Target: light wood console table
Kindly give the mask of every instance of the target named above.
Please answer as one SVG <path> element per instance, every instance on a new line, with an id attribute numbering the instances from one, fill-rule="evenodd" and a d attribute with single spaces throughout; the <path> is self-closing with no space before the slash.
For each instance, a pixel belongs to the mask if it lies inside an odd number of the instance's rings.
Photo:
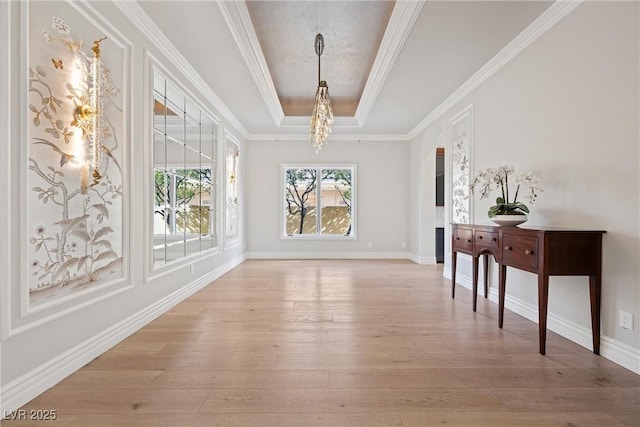
<path id="1" fill-rule="evenodd" d="M 507 266 L 537 274 L 538 278 L 539 347 L 541 355 L 546 353 L 546 332 L 548 305 L 549 276 L 588 276 L 589 280 L 593 350 L 596 355 L 600 352 L 600 324 L 602 244 L 602 236 L 606 231 L 556 228 L 536 228 L 465 224 L 452 224 L 452 298 L 455 298 L 456 265 L 458 252 L 470 255 L 472 259 L 473 310 L 476 312 L 479 257 L 483 255 L 484 277 L 484 296 L 487 297 L 488 289 L 487 267 L 489 254 L 494 257 L 499 267 L 499 328 L 503 326 Z"/>

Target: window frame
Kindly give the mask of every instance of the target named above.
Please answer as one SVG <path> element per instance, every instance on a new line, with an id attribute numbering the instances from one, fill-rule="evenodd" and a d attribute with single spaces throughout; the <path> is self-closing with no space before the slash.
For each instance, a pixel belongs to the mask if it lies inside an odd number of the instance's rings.
<path id="1" fill-rule="evenodd" d="M 149 267 L 151 272 L 165 271 L 169 267 L 191 262 L 194 258 L 203 256 L 220 251 L 219 210 L 218 202 L 219 194 L 219 167 L 221 123 L 219 118 L 200 103 L 198 99 L 161 68 L 157 64 L 153 64 L 151 72 L 150 98 L 150 142 L 149 155 L 151 160 L 150 193 L 152 209 L 149 229 L 150 253 Z M 187 182 L 196 186 L 198 192 L 197 203 L 178 204 L 165 198 L 163 204 L 159 204 L 155 194 L 156 172 L 164 174 L 165 187 L 172 187 L 172 194 L 176 194 L 178 189 L 172 177 L 179 177 L 181 172 L 204 169 L 209 170 L 209 180 L 205 179 L 201 176 L 197 179 L 185 175 L 183 184 Z M 156 212 L 161 208 L 173 213 L 174 225 L 166 225 L 163 233 L 156 232 Z M 189 232 L 187 226 L 189 206 L 197 206 L 200 212 L 198 226 L 200 232 Z M 203 215 L 202 190 L 207 183 L 209 187 L 209 202 L 207 206 L 207 214 Z M 158 115 L 156 108 L 164 109 L 164 119 L 157 120 Z M 168 152 L 174 149 L 182 155 L 174 159 Z M 182 230 L 178 229 L 176 222 L 182 211 Z M 202 233 L 204 221 L 208 221 L 208 233 Z M 167 114 L 169 108 L 173 114 Z"/>
<path id="2" fill-rule="evenodd" d="M 357 240 L 356 216 L 357 206 L 357 165 L 353 163 L 346 164 L 326 163 L 316 163 L 312 164 L 304 163 L 288 163 L 281 165 L 280 182 L 281 186 L 280 197 L 280 221 L 281 225 L 280 236 L 283 240 Z M 313 234 L 295 234 L 291 235 L 287 234 L 287 206 L 285 190 L 287 185 L 286 171 L 290 169 L 315 169 L 317 178 L 320 176 L 320 171 L 326 169 L 351 169 L 351 232 L 349 235 L 337 234 L 321 234 L 322 210 L 322 192 L 321 185 L 316 185 L 316 212 L 321 213 L 316 215 L 316 232 Z"/>
<path id="3" fill-rule="evenodd" d="M 215 230 L 211 230 L 211 218 L 208 219 L 209 225 L 209 233 L 195 233 L 185 230 L 179 231 L 177 223 L 178 219 L 177 213 L 186 211 L 186 206 L 195 206 L 200 207 L 212 205 L 209 203 L 203 205 L 201 195 L 204 181 L 202 179 L 198 180 L 190 177 L 184 177 L 184 180 L 190 183 L 195 183 L 200 186 L 200 197 L 194 200 L 200 203 L 194 204 L 190 204 L 176 203 L 176 200 L 169 200 L 168 204 L 162 205 L 157 204 L 154 197 L 154 215 L 158 209 L 164 208 L 173 213 L 173 224 L 169 224 L 168 228 L 174 228 L 174 230 L 169 232 L 165 231 L 164 236 L 176 236 L 183 235 L 186 242 L 192 241 L 200 239 L 204 236 L 209 237 L 215 237 Z M 154 168 L 154 178 L 156 172 L 163 173 L 165 176 L 182 177 L 178 171 L 193 170 L 193 168 L 185 168 L 185 164 L 169 165 L 164 169 Z M 210 175 L 209 188 L 213 188 L 213 177 L 215 173 L 215 164 L 210 164 L 200 170 L 208 170 Z M 178 190 L 178 184 L 176 179 L 171 179 L 167 182 L 165 177 L 165 184 L 171 187 L 170 193 L 176 194 Z M 154 233 L 154 238 L 161 235 L 158 233 Z M 203 228 L 201 222 L 199 227 Z M 208 192 L 212 194 L 213 190 Z"/>

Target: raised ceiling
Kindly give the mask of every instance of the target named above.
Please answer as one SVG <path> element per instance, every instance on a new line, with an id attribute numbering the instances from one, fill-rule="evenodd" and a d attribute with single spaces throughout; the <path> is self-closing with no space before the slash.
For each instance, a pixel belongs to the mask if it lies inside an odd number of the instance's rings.
<path id="1" fill-rule="evenodd" d="M 279 1 L 247 1 L 246 5 L 258 40 L 285 116 L 308 116 L 313 109 L 315 91 L 318 81 L 317 73 L 318 59 L 314 49 L 314 41 L 317 33 L 321 33 L 325 40 L 325 49 L 321 57 L 321 79 L 328 82 L 335 116 L 354 116 L 381 42 L 395 2 L 391 1 L 348 2 L 342 1 L 311 2 Z"/>
<path id="2" fill-rule="evenodd" d="M 317 62 L 313 42 L 317 32 L 324 34 L 326 47 L 322 57 L 322 79 L 328 82 L 332 99 L 337 106 L 342 100 L 351 110 L 340 110 L 346 117 L 337 117 L 333 137 L 347 135 L 407 136 L 422 121 L 540 16 L 554 2 L 534 1 L 334 1 L 259 1 L 246 3 L 238 1 L 145 1 L 138 2 L 142 8 L 226 106 L 251 138 L 275 138 L 307 134 L 310 109 L 304 113 L 317 88 Z"/>

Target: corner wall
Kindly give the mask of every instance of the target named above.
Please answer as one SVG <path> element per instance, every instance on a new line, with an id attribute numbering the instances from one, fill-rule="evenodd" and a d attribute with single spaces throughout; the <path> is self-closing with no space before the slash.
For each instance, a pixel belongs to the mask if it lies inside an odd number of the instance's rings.
<path id="1" fill-rule="evenodd" d="M 436 204 L 435 178 L 436 174 L 436 149 L 443 146 L 443 130 L 438 126 L 431 126 L 426 131 L 421 133 L 410 141 L 409 169 L 410 173 L 410 248 L 414 262 L 426 265 L 436 264 L 436 234 L 435 229 L 438 222 Z"/>
<path id="2" fill-rule="evenodd" d="M 602 229 L 607 231 L 603 244 L 602 355 L 636 372 L 640 372 L 640 337 L 637 319 L 640 314 L 639 270 L 640 248 L 640 219 L 639 80 L 639 12 L 637 2 L 584 2 L 433 122 L 430 127 L 447 128 L 449 120 L 470 103 L 474 103 L 474 170 L 511 163 L 518 171 L 532 170 L 543 179 L 546 190 L 531 208 L 528 224 L 532 225 Z M 586 278 L 560 277 L 551 277 L 549 304 L 549 328 L 589 348 L 591 338 L 588 288 Z M 537 317 L 537 288 L 535 275 L 510 268 L 507 289 L 507 307 L 535 321 Z M 472 222 L 489 223 L 486 213 L 496 195 L 491 199 L 480 200 L 474 196 Z M 618 323 L 619 310 L 633 313 L 635 321 L 633 330 L 622 329 Z M 470 283 L 470 262 L 462 256 L 458 266 L 462 283 Z M 497 272 L 492 268 L 492 298 L 496 298 Z M 438 143 L 451 150 L 444 131 Z M 446 253 L 450 254 L 449 242 L 446 238 Z M 448 274 L 450 256 L 446 256 Z"/>

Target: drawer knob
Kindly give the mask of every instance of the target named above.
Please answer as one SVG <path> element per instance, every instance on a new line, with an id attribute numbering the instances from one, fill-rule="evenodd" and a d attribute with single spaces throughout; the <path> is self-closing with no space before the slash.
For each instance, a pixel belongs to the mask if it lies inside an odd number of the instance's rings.
<path id="1" fill-rule="evenodd" d="M 470 243 L 471 241 L 471 239 L 467 239 L 467 243 Z"/>
<path id="2" fill-rule="evenodd" d="M 456 240 L 458 241 L 461 239 L 458 237 L 456 237 Z"/>
<path id="3" fill-rule="evenodd" d="M 525 250 L 525 254 L 528 255 L 533 255 L 534 253 L 534 251 L 532 250 L 527 250 L 529 249 Z"/>
<path id="4" fill-rule="evenodd" d="M 513 249 L 513 247 L 512 246 L 508 246 L 506 249 L 510 251 L 514 250 Z"/>
<path id="5" fill-rule="evenodd" d="M 481 235 L 477 237 L 478 239 L 482 240 L 483 239 L 483 235 L 482 237 Z"/>
<path id="6" fill-rule="evenodd" d="M 495 237 L 491 239 L 493 240 L 491 241 L 496 242 L 497 240 L 497 238 Z"/>

